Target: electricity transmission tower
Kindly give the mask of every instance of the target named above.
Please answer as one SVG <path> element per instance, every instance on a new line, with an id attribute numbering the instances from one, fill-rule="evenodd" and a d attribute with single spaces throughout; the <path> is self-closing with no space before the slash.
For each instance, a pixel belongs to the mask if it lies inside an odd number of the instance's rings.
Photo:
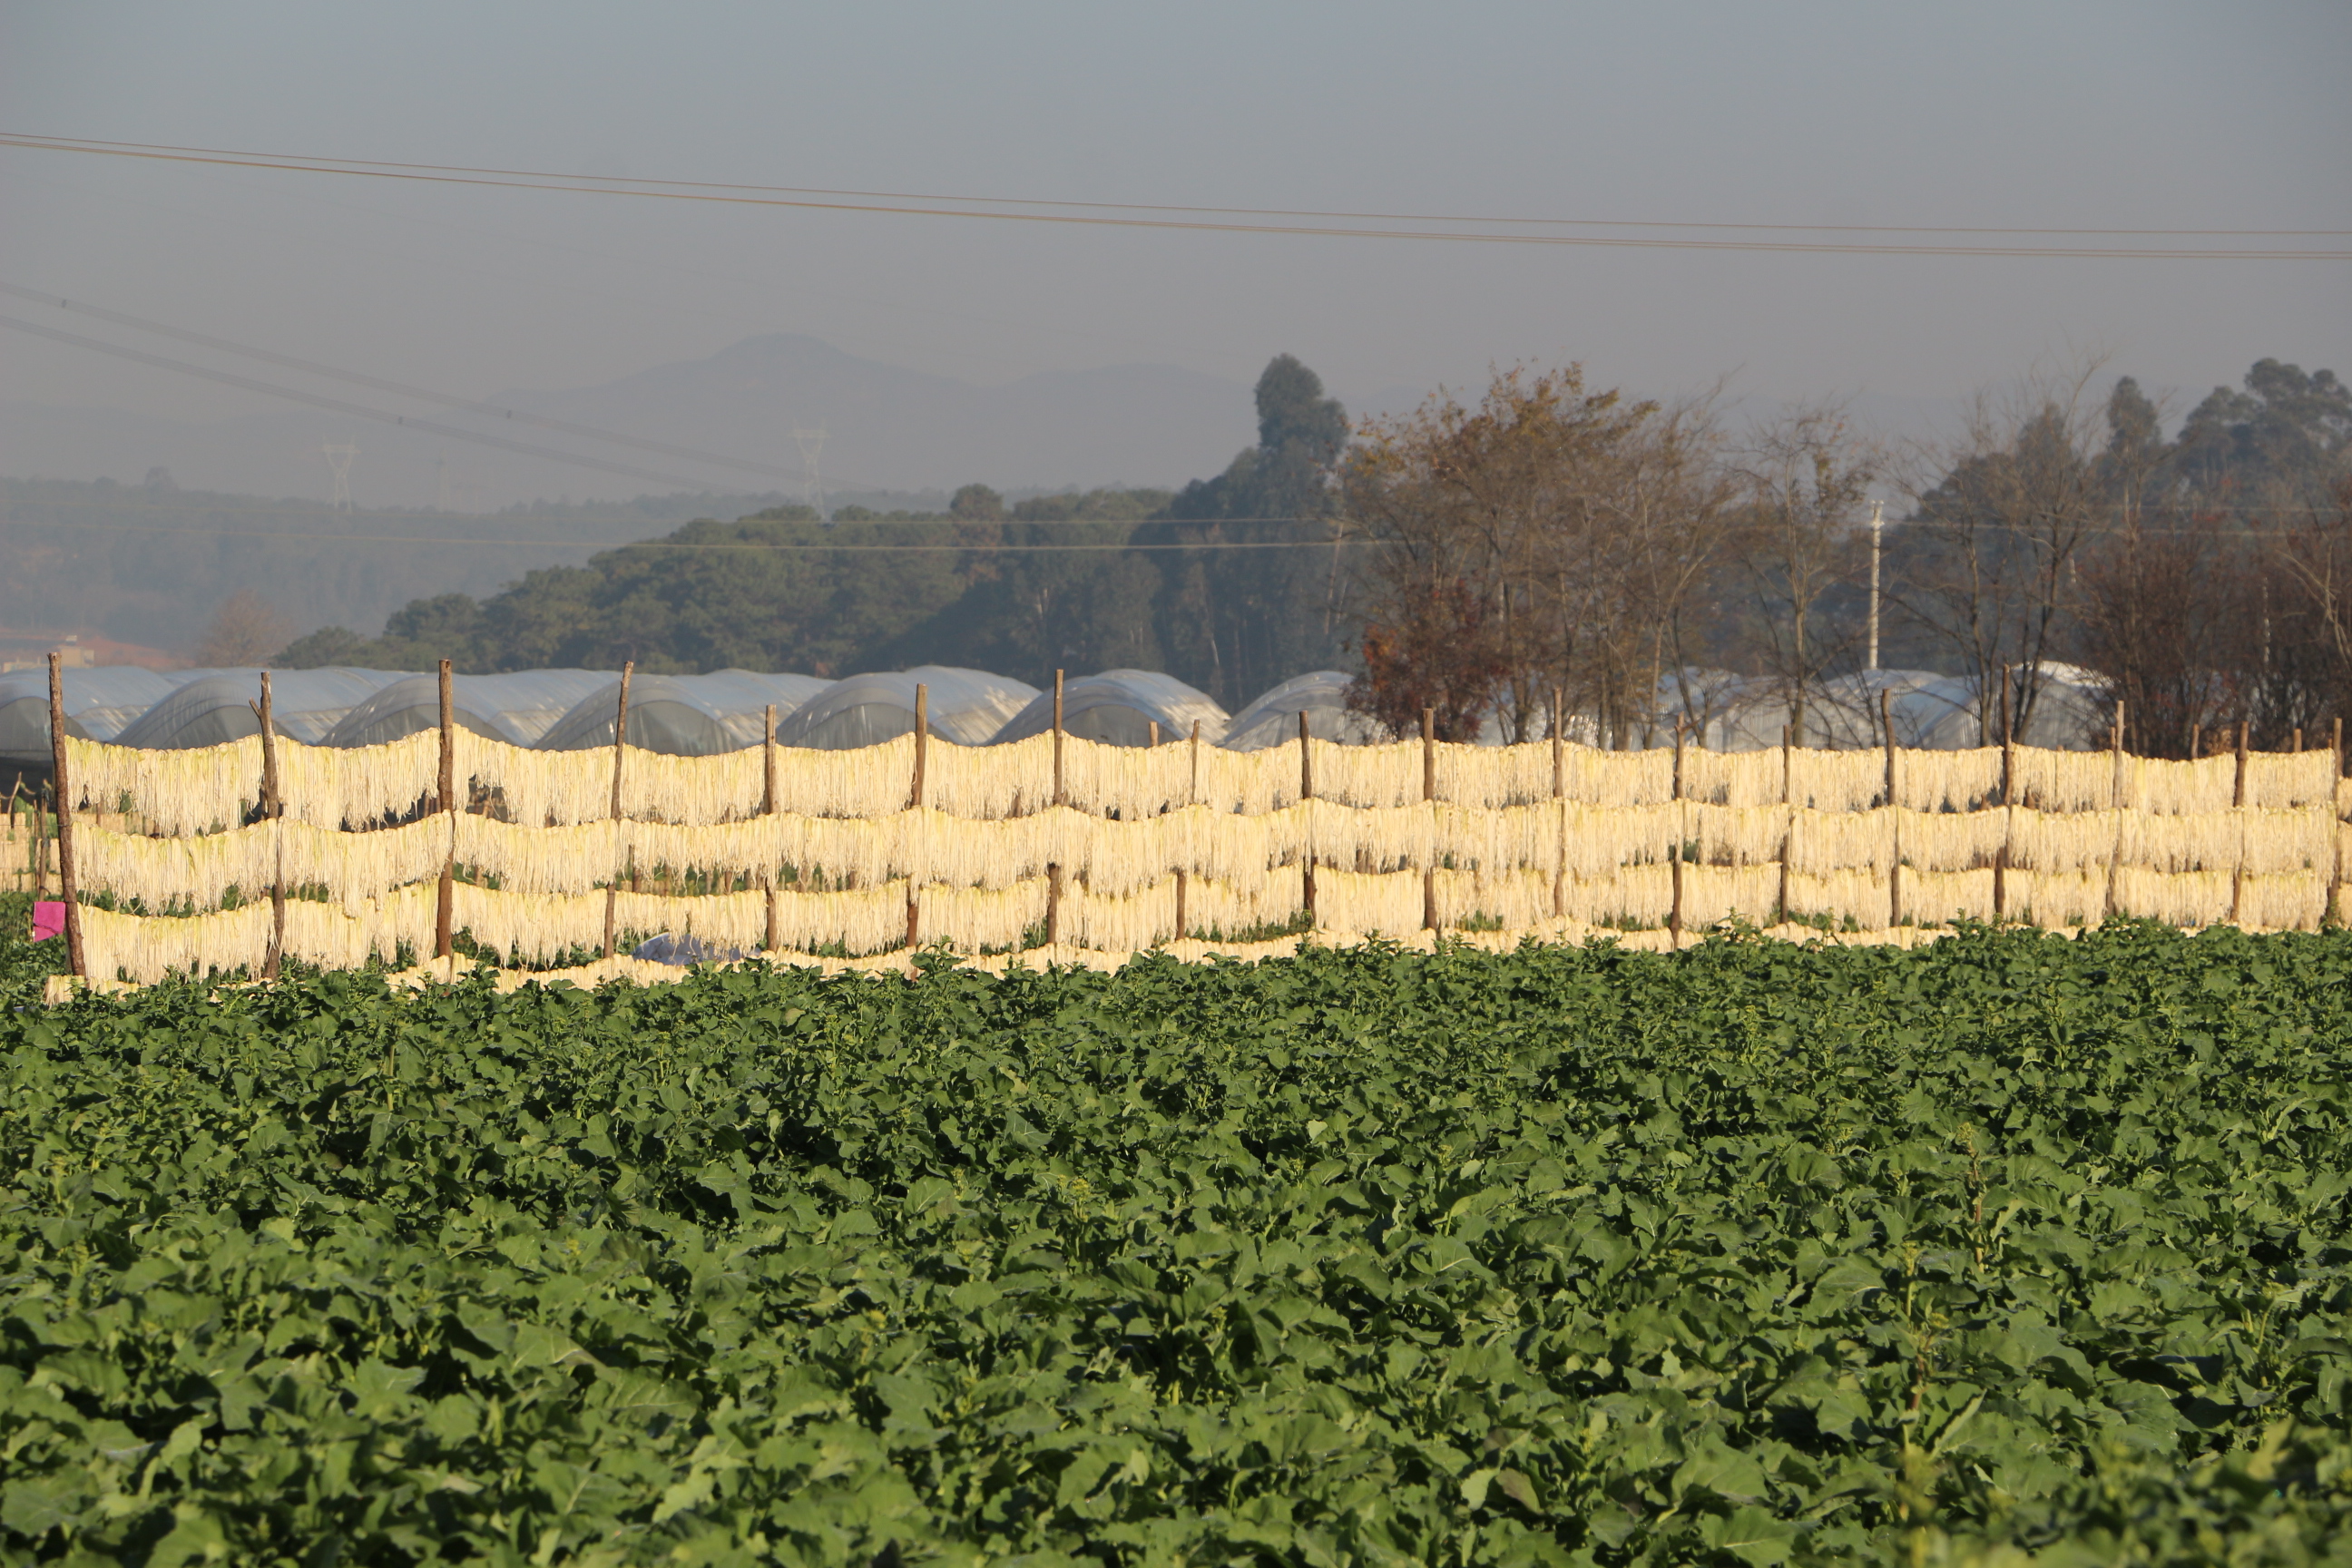
<path id="1" fill-rule="evenodd" d="M 348 443 L 328 443 L 321 447 L 331 472 L 332 489 L 328 504 L 331 510 L 354 510 L 348 480 L 351 465 L 358 451 L 357 446 Z"/>
<path id="2" fill-rule="evenodd" d="M 792 432 L 803 457 L 803 504 L 811 505 L 822 518 L 824 514 L 824 496 L 819 471 L 819 456 L 827 437 L 826 427 L 821 423 L 814 431 L 795 426 Z"/>

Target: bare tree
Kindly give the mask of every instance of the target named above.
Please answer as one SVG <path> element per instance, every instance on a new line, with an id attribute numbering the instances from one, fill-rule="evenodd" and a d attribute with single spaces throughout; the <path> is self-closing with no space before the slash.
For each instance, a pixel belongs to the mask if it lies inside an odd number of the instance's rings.
<path id="1" fill-rule="evenodd" d="M 1974 679 L 1981 735 L 1995 736 L 2002 681 L 2009 684 L 2015 723 L 2021 731 L 2032 721 L 2049 681 L 2049 666 L 2074 648 L 2079 566 L 2085 552 L 2113 529 L 2148 475 L 2134 468 L 2153 458 L 2110 453 L 2108 412 L 2089 392 L 2101 365 L 2094 360 L 2062 374 L 2038 376 L 2008 398 L 1979 397 L 1958 443 L 1928 456 L 1937 479 L 1913 486 L 1916 502 L 1895 598 L 1930 635 L 1952 652 Z"/>
<path id="2" fill-rule="evenodd" d="M 1808 698 L 1853 644 L 1853 630 L 1832 625 L 1823 602 L 1839 586 L 1853 580 L 1860 553 L 1859 511 L 1884 466 L 1880 455 L 1856 438 L 1838 407 L 1815 405 L 1798 409 L 1756 431 L 1738 456 L 1742 490 L 1736 556 L 1755 611 L 1755 654 L 1785 703 L 1791 733 L 1804 737 Z"/>
<path id="3" fill-rule="evenodd" d="M 2247 710 L 2249 656 L 2259 658 L 2260 601 L 2259 574 L 2250 573 L 2246 538 L 2231 519 L 2212 510 L 2178 511 L 2133 505 L 2115 530 L 2084 553 L 2079 572 L 2082 660 L 2103 676 L 2106 700 L 2126 704 L 2131 749 L 2153 756 L 2186 757 L 2198 732 L 2216 733 L 2226 721 Z"/>
<path id="4" fill-rule="evenodd" d="M 283 649 L 293 634 L 291 626 L 267 598 L 251 588 L 240 588 L 228 595 L 217 606 L 194 648 L 195 662 L 204 667 L 235 668 L 262 664 Z"/>
<path id="5" fill-rule="evenodd" d="M 1475 408 L 1441 393 L 1411 416 L 1365 426 L 1341 473 L 1348 523 L 1374 543 L 1360 571 L 1369 654 L 1379 638 L 1391 664 L 1420 641 L 1414 627 L 1476 625 L 1478 637 L 1454 639 L 1465 668 L 1496 666 L 1491 705 L 1509 740 L 1528 740 L 1541 732 L 1555 689 L 1612 737 L 1655 726 L 1662 668 L 1682 657 L 1686 605 L 1717 542 L 1726 490 L 1715 464 L 1716 428 L 1705 400 L 1667 407 L 1586 389 L 1577 365 L 1537 374 L 1519 367 L 1498 373 Z"/>

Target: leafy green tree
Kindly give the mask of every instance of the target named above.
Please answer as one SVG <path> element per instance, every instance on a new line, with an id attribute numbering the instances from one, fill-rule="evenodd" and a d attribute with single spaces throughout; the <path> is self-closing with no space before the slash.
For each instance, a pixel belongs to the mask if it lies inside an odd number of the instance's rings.
<path id="1" fill-rule="evenodd" d="M 1160 638 L 1172 671 L 1233 708 L 1282 679 L 1309 669 L 1352 663 L 1349 586 L 1329 477 L 1350 431 L 1343 405 L 1324 395 L 1319 376 L 1286 353 L 1270 361 L 1255 388 L 1260 438 L 1216 477 L 1187 485 L 1142 538 L 1153 542 L 1228 547 L 1169 552 L 1160 608 Z M 1326 542 L 1329 550 L 1300 548 L 1302 542 Z"/>

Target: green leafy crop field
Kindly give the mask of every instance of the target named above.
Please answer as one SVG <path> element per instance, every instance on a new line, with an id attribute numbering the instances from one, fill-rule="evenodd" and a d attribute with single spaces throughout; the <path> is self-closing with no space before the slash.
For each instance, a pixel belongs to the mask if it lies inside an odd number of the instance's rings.
<path id="1" fill-rule="evenodd" d="M 2340 1561 L 2352 1536 L 2350 939 L 2124 929 L 2080 938 L 1973 931 L 1912 953 L 1721 940 L 1675 958 L 1590 950 L 1315 952 L 1252 968 L 1141 961 L 1118 973 L 824 980 L 791 972 L 704 973 L 665 987 L 398 994 L 351 973 L 247 990 L 182 985 L 41 1009 L 22 946 L 0 955 L 0 1563 L 1215 1563 Z"/>

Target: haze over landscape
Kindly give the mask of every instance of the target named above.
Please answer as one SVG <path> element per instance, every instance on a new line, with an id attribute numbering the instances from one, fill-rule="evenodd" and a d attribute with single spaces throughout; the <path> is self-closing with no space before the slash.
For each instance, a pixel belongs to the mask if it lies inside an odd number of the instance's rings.
<path id="1" fill-rule="evenodd" d="M 2265 356 L 2313 368 L 2352 362 L 2342 261 L 2113 252 L 2326 250 L 2352 217 L 2340 167 L 2352 26 L 2338 6 L 1980 8 L 1944 16 L 1863 9 L 1584 11 L 1192 8 L 1181 18 L 1070 7 L 660 16 L 617 8 L 83 7 L 13 4 L 5 15 L 0 246 L 0 478 L 20 575 L 166 530 L 194 535 L 152 552 L 148 583 L 94 586 L 87 572 L 16 584 L 0 612 L 18 629 L 82 629 L 182 654 L 242 573 L 291 627 L 375 626 L 413 597 L 472 595 L 679 523 L 808 499 L 933 511 L 972 481 L 1006 494 L 1182 487 L 1252 445 L 1251 384 L 1273 354 L 1296 353 L 1354 418 L 1403 413 L 1440 385 L 1475 395 L 1495 365 L 1581 363 L 1591 384 L 1664 398 L 1714 389 L 1731 431 L 1824 398 L 1883 444 L 1954 436 L 1972 394 L 2094 357 L 2152 392 L 2168 423 Z M 358 174 L 286 166 L 322 158 L 376 160 Z M 104 478 L 131 495 L 57 489 Z"/>

